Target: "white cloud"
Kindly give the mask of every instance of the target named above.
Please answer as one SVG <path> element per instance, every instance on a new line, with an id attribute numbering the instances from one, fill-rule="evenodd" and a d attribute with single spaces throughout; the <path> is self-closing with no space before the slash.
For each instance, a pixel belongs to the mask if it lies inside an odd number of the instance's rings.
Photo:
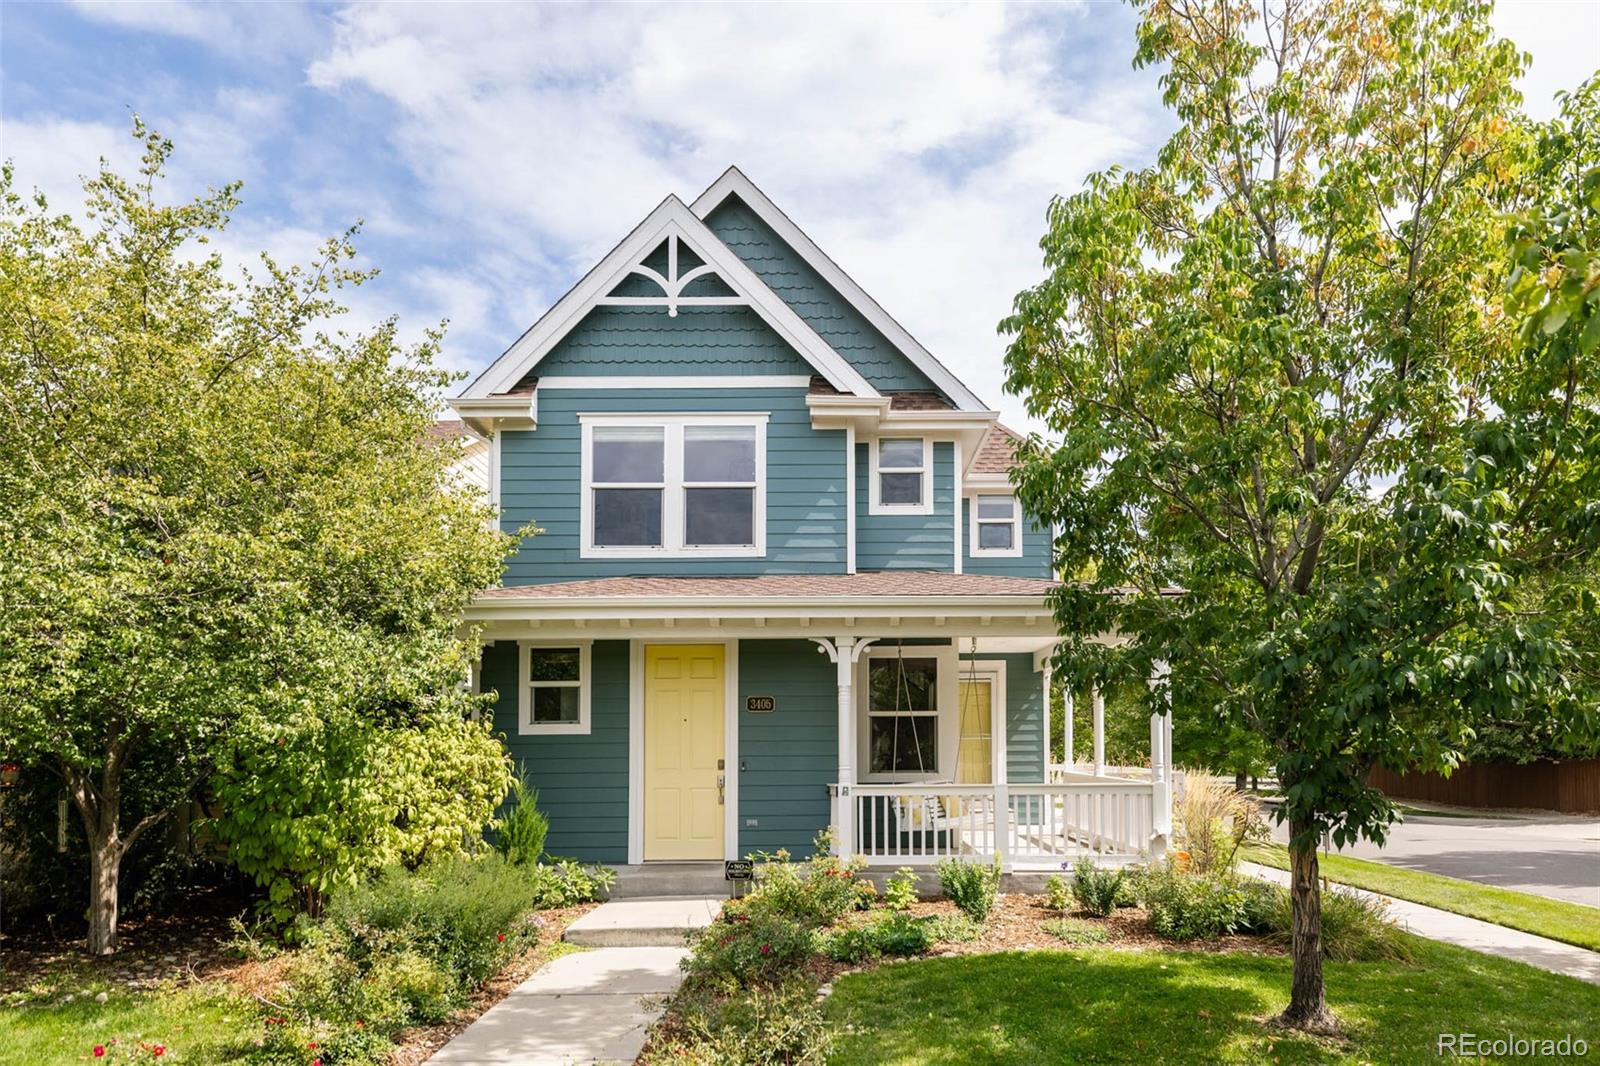
<path id="1" fill-rule="evenodd" d="M 307 70 L 310 84 L 333 93 L 364 89 L 388 99 L 399 112 L 393 142 L 428 190 L 432 209 L 471 231 L 486 253 L 515 265 L 498 296 L 507 341 L 670 191 L 690 198 L 730 163 L 738 163 L 898 318 L 991 403 L 1001 403 L 1000 341 L 994 330 L 1017 289 L 1036 280 L 1044 211 L 1051 195 L 1073 189 L 1086 171 L 1142 154 L 1159 104 L 1149 76 L 1133 74 L 1119 55 L 1117 83 L 1135 82 L 1147 91 L 1124 95 L 1112 85 L 1073 83 L 1055 67 L 1062 53 L 1098 47 L 1081 10 L 1015 11 L 992 5 L 909 6 L 726 5 L 475 7 L 470 19 L 453 9 L 425 5 L 359 6 L 341 12 L 336 43 Z M 1007 417 L 1021 422 L 1020 403 L 1006 400 Z M 1105 91 L 1115 94 L 1119 107 L 1104 108 Z"/>

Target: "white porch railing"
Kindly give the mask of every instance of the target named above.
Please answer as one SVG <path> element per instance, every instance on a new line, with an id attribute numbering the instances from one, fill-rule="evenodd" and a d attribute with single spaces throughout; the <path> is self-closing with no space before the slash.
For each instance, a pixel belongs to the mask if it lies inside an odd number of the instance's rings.
<path id="1" fill-rule="evenodd" d="M 1085 856 L 1107 861 L 1125 861 L 1158 854 L 1164 849 L 1166 825 L 1157 826 L 1155 797 L 1160 786 L 1148 782 L 1093 778 L 1043 784 L 969 785 L 933 784 L 859 784 L 851 786 L 847 797 L 834 785 L 834 825 L 840 824 L 840 802 L 853 803 L 854 848 L 870 866 L 926 865 L 952 856 L 988 862 L 998 854 L 1006 869 L 1064 869 Z"/>

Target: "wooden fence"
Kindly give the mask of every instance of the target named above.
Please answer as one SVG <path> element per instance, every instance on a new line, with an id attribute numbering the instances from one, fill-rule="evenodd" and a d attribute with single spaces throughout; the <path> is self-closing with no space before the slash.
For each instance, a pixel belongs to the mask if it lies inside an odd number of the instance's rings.
<path id="1" fill-rule="evenodd" d="M 1571 813 L 1600 812 L 1600 759 L 1546 760 L 1526 764 L 1496 763 L 1461 766 L 1448 778 L 1432 773 L 1395 774 L 1381 768 L 1373 770 L 1368 781 L 1391 797 L 1421 800 L 1466 807 L 1543 809 Z"/>

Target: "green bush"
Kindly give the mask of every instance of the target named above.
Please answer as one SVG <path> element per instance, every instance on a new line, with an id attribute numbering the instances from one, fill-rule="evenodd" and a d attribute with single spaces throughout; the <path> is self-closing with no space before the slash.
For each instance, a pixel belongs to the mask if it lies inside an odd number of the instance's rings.
<path id="1" fill-rule="evenodd" d="M 586 866 L 572 859 L 551 857 L 547 861 L 525 868 L 532 884 L 534 905 L 540 909 L 551 909 L 604 900 L 616 880 L 616 872 L 602 865 Z"/>
<path id="2" fill-rule="evenodd" d="M 529 865 L 536 863 L 542 854 L 549 827 L 548 817 L 537 807 L 538 793 L 529 788 L 525 774 L 520 771 L 513 781 L 508 798 L 512 805 L 499 823 L 495 844 L 501 855 L 514 864 Z"/>
<path id="3" fill-rule="evenodd" d="M 925 953 L 934 942 L 927 919 L 915 919 L 904 913 L 894 912 L 881 915 L 869 921 L 849 926 L 824 934 L 820 941 L 821 951 L 837 961 L 856 962 L 883 956 L 911 956 Z"/>
<path id="4" fill-rule="evenodd" d="M 1153 930 L 1163 938 L 1175 940 L 1209 939 L 1249 928 L 1255 910 L 1254 903 L 1257 898 L 1253 890 L 1231 876 L 1212 874 L 1189 874 L 1171 869 L 1151 870 L 1146 877 L 1143 900 Z"/>
<path id="5" fill-rule="evenodd" d="M 815 950 L 816 934 L 811 927 L 786 915 L 755 905 L 753 897 L 726 903 L 715 922 L 691 936 L 692 952 L 683 964 L 691 980 L 730 992 L 743 987 L 775 984 L 798 968 Z"/>
<path id="6" fill-rule="evenodd" d="M 821 1066 L 832 1047 L 832 1037 L 811 983 L 798 979 L 767 989 L 751 989 L 731 998 L 689 989 L 676 1003 L 678 1022 L 669 1038 L 653 1048 L 649 1062 L 685 1066 Z"/>
<path id="7" fill-rule="evenodd" d="M 785 849 L 772 854 L 758 853 L 755 857 L 759 862 L 756 887 L 747 899 L 752 910 L 763 910 L 812 928 L 824 928 L 871 900 L 860 892 L 856 875 L 861 866 L 855 863 L 847 864 L 830 855 L 831 837 L 825 830 L 815 838 L 813 857 L 801 863 L 794 863 Z"/>
<path id="8" fill-rule="evenodd" d="M 1109 933 L 1104 927 L 1081 919 L 1063 918 L 1045 920 L 1040 926 L 1049 934 L 1069 944 L 1078 945 L 1089 945 L 1103 943 L 1109 939 Z"/>
<path id="9" fill-rule="evenodd" d="M 1101 917 L 1107 916 L 1116 908 L 1119 894 L 1127 875 L 1123 868 L 1110 868 L 1098 866 L 1088 858 L 1082 858 L 1075 864 L 1072 893 L 1082 907 L 1091 914 Z"/>
<path id="10" fill-rule="evenodd" d="M 884 895 L 884 904 L 892 910 L 901 911 L 908 910 L 917 900 L 918 875 L 911 867 L 900 867 L 887 880 Z"/>
<path id="11" fill-rule="evenodd" d="M 994 905 L 1001 874 L 998 860 L 988 865 L 973 863 L 959 859 L 945 859 L 935 866 L 944 895 L 972 919 L 979 922 L 985 921 Z"/>
<path id="12" fill-rule="evenodd" d="M 1387 905 L 1382 899 L 1325 885 L 1321 897 L 1321 935 L 1323 957 L 1340 961 L 1409 961 L 1413 955 L 1408 935 L 1387 916 Z M 1287 944 L 1292 938 L 1292 908 L 1289 892 L 1279 886 L 1266 885 L 1263 927 L 1270 938 Z"/>
<path id="13" fill-rule="evenodd" d="M 1064 912 L 1070 909 L 1074 898 L 1070 886 L 1060 874 L 1052 874 L 1046 881 L 1046 900 L 1048 908 L 1060 912 Z"/>
<path id="14" fill-rule="evenodd" d="M 964 943 L 976 940 L 982 933 L 982 925 L 963 913 L 930 916 L 923 920 L 926 928 L 932 940 L 937 943 Z"/>

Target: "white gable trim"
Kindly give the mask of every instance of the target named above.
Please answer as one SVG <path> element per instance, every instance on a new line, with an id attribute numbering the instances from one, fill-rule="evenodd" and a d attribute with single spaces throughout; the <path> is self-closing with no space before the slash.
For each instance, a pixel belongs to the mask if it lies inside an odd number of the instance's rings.
<path id="1" fill-rule="evenodd" d="M 962 410 L 987 410 L 987 406 L 832 260 L 747 177 L 736 167 L 731 167 L 695 200 L 692 207 L 697 216 L 704 218 L 731 194 L 736 194 L 812 267 Z"/>
<path id="2" fill-rule="evenodd" d="M 861 396 L 878 396 L 871 385 L 710 231 L 677 196 L 668 196 L 661 204 L 466 389 L 462 399 L 484 398 L 507 390 L 522 378 L 595 306 L 665 238 L 675 235 L 718 273 L 725 283 L 837 390 Z"/>

